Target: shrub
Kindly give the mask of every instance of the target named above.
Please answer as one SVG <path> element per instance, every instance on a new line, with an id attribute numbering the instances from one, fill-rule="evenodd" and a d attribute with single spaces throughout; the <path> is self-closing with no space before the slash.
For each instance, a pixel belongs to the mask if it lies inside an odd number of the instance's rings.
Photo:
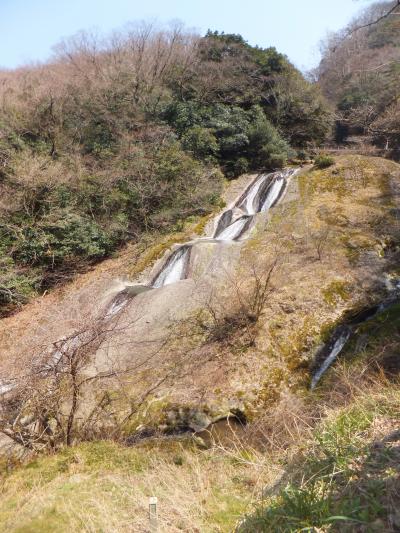
<path id="1" fill-rule="evenodd" d="M 333 165 L 334 165 L 335 162 L 333 157 L 326 155 L 320 155 L 315 158 L 314 163 L 315 168 L 322 169 L 327 168 Z"/>
<path id="2" fill-rule="evenodd" d="M 193 102 L 170 104 L 164 113 L 164 117 L 181 138 L 183 147 L 197 157 L 206 161 L 217 159 L 229 177 L 234 177 L 252 168 L 271 168 L 282 167 L 287 161 L 289 146 L 266 116 L 260 105 L 253 105 L 247 111 L 235 105 L 217 104 L 202 106 Z"/>
<path id="3" fill-rule="evenodd" d="M 261 108 L 256 105 L 249 113 L 252 121 L 248 131 L 250 147 L 248 151 L 250 157 L 258 167 L 271 168 L 280 168 L 286 164 L 290 147 L 287 143 L 280 135 L 276 128 L 269 122 Z"/>
<path id="4" fill-rule="evenodd" d="M 21 239 L 15 243 L 13 257 L 22 264 L 43 265 L 49 265 L 53 267 L 61 264 L 67 260 L 79 257 L 89 260 L 99 259 L 110 252 L 112 243 L 108 235 L 93 220 L 66 212 L 62 217 L 55 220 L 45 220 L 40 225 L 24 228 Z"/>
<path id="5" fill-rule="evenodd" d="M 245 173 L 249 170 L 250 165 L 248 160 L 243 157 L 238 158 L 233 165 L 233 171 L 235 176 L 238 176 Z"/>
<path id="6" fill-rule="evenodd" d="M 299 159 L 301 161 L 305 161 L 309 159 L 310 159 L 310 157 L 308 153 L 304 150 L 299 150 L 296 155 L 297 155 L 297 159 Z"/>
<path id="7" fill-rule="evenodd" d="M 268 167 L 273 168 L 279 169 L 283 168 L 286 164 L 287 162 L 287 158 L 286 154 L 282 153 L 277 153 L 279 154 L 270 153 L 272 154 L 269 154 L 267 159 L 268 163 Z"/>
<path id="8" fill-rule="evenodd" d="M 185 133 L 182 138 L 182 144 L 184 149 L 193 153 L 194 156 L 200 159 L 212 158 L 216 156 L 219 149 L 216 137 L 211 130 L 200 126 L 194 126 Z"/>

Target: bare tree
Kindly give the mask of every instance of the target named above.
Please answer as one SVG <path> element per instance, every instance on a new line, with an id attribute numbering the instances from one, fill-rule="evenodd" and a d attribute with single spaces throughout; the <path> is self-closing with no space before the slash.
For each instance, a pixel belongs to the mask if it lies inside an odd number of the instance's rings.
<path id="1" fill-rule="evenodd" d="M 329 242 L 329 238 L 331 234 L 331 229 L 328 224 L 327 226 L 317 233 L 314 238 L 316 249 L 318 260 L 321 261 L 323 256 L 323 254 Z"/>
<path id="2" fill-rule="evenodd" d="M 400 0 L 395 0 L 394 4 L 390 8 L 385 1 L 383 8 L 383 12 L 380 15 L 376 16 L 370 21 L 360 25 L 354 27 L 349 30 L 349 35 L 353 33 L 362 29 L 370 27 L 378 23 L 391 15 L 400 15 Z M 379 3 L 377 7 L 378 8 L 380 7 Z"/>
<path id="3" fill-rule="evenodd" d="M 63 445 L 69 446 L 75 442 L 105 436 L 119 437 L 125 423 L 136 414 L 148 397 L 169 379 L 178 376 L 181 358 L 171 356 L 166 366 L 159 365 L 156 357 L 169 341 L 169 337 L 133 343 L 129 348 L 135 350 L 137 355 L 130 365 L 119 364 L 110 356 L 104 365 L 97 365 L 95 357 L 99 349 L 107 350 L 107 346 L 119 341 L 134 324 L 114 319 L 99 317 L 66 337 L 41 350 L 35 349 L 29 358 L 30 365 L 24 375 L 4 380 L 10 386 L 3 385 L 0 395 L 0 432 L 25 449 L 38 451 Z M 143 372 L 156 368 L 152 373 L 153 378 L 149 381 L 143 380 Z"/>
<path id="4" fill-rule="evenodd" d="M 273 278 L 278 266 L 283 261 L 281 257 L 276 256 L 271 262 L 261 267 L 254 264 L 247 266 L 244 276 L 228 277 L 228 289 L 223 296 L 220 290 L 217 295 L 212 291 L 203 309 L 196 315 L 192 324 L 195 330 L 199 328 L 203 334 L 205 344 L 219 343 L 230 348 L 247 347 L 254 345 L 256 334 L 256 327 L 261 315 L 267 304 L 269 298 L 275 289 Z"/>

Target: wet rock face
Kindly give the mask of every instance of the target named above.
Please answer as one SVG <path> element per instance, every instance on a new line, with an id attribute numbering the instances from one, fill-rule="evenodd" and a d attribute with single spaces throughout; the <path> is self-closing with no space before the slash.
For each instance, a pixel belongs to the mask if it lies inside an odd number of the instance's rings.
<path id="1" fill-rule="evenodd" d="M 250 184 L 229 209 L 225 211 L 218 217 L 212 238 L 203 237 L 180 246 L 170 253 L 155 273 L 148 284 L 148 289 L 157 289 L 172 284 L 189 277 L 193 248 L 212 242 L 217 243 L 221 241 L 228 242 L 235 242 L 247 236 L 254 223 L 256 213 L 266 212 L 280 200 L 285 192 L 288 178 L 296 172 L 293 168 L 283 171 L 260 175 Z M 115 295 L 106 312 L 106 316 L 113 316 L 119 313 L 126 305 L 132 297 L 144 291 L 139 284 L 137 291 L 134 286 L 125 288 Z"/>
<path id="2" fill-rule="evenodd" d="M 315 387 L 325 372 L 335 360 L 343 349 L 350 337 L 353 329 L 347 325 L 341 325 L 335 329 L 328 342 L 320 348 L 315 357 L 314 370 L 312 373 L 311 390 Z"/>
<path id="3" fill-rule="evenodd" d="M 154 288 L 158 288 L 186 278 L 188 271 L 192 246 L 190 245 L 183 245 L 170 255 L 162 269 L 151 282 L 151 286 Z"/>
<path id="4" fill-rule="evenodd" d="M 392 296 L 378 304 L 353 312 L 347 312 L 343 323 L 334 329 L 329 339 L 317 352 L 314 359 L 311 370 L 312 377 L 311 386 L 311 390 L 315 387 L 324 374 L 339 356 L 351 338 L 357 334 L 356 338 L 356 344 L 354 349 L 354 353 L 358 353 L 366 347 L 368 340 L 368 334 L 357 333 L 359 326 L 371 320 L 398 305 L 400 300 L 396 290 Z M 400 357 L 397 356 L 393 357 L 390 353 L 386 354 L 384 350 L 382 357 L 381 364 L 385 371 L 385 364 L 389 375 L 396 374 L 400 369 Z"/>

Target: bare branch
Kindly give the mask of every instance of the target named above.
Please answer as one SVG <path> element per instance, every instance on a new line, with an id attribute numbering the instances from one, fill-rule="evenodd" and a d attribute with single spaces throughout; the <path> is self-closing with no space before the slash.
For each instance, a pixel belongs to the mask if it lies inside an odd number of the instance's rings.
<path id="1" fill-rule="evenodd" d="M 368 23 L 358 26 L 354 28 L 349 31 L 348 36 L 364 28 L 370 27 L 378 23 L 382 20 L 393 14 L 397 15 L 398 13 L 400 16 L 400 12 L 396 12 L 397 9 L 400 5 L 400 0 L 396 0 L 396 4 L 387 12 L 382 15 L 376 19 Z"/>

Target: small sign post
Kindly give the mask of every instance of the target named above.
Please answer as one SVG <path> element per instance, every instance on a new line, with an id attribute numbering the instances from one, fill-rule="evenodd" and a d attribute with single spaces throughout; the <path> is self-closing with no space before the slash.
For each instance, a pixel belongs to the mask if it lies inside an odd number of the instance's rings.
<path id="1" fill-rule="evenodd" d="M 158 528 L 157 519 L 157 497 L 150 497 L 149 500 L 149 514 L 150 530 L 152 533 L 157 532 Z"/>

